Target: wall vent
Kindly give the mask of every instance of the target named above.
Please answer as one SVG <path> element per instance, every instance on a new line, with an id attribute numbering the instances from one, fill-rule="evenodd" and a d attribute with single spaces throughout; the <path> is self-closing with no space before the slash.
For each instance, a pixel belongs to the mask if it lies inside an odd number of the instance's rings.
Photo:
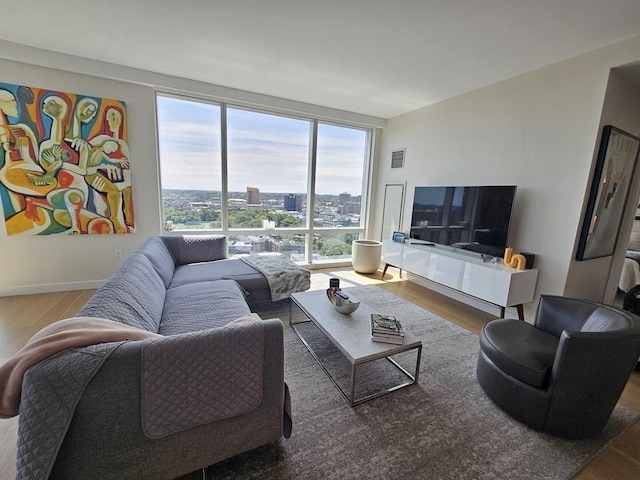
<path id="1" fill-rule="evenodd" d="M 392 152 L 391 159 L 391 168 L 393 169 L 398 168 L 402 168 L 404 167 L 405 155 L 406 150 L 404 149 L 400 149 Z"/>

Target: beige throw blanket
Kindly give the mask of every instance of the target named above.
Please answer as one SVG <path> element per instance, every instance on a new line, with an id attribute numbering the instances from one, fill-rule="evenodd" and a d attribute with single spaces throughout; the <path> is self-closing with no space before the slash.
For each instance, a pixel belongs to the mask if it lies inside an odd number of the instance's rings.
<path id="1" fill-rule="evenodd" d="M 149 338 L 160 337 L 160 335 L 113 321 L 99 318 L 87 317 L 75 317 L 56 322 L 44 328 L 32 337 L 22 349 L 18 352 L 6 363 L 0 367 L 0 418 L 8 418 L 18 415 L 23 377 L 24 372 L 32 365 L 46 358 L 69 348 L 128 340 L 143 340 Z"/>

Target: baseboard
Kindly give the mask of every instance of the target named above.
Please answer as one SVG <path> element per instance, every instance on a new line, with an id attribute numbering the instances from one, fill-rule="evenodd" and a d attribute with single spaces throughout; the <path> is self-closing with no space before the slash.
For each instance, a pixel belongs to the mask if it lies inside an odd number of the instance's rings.
<path id="1" fill-rule="evenodd" d="M 499 317 L 500 313 L 500 307 L 496 305 L 466 294 L 459 291 L 407 272 L 403 272 L 408 280 L 436 292 L 454 299 L 459 302 L 464 303 L 475 308 Z M 511 312 L 515 312 L 515 308 L 507 307 L 505 316 L 508 318 L 512 317 L 517 318 L 517 313 L 514 317 Z"/>
<path id="2" fill-rule="evenodd" d="M 71 282 L 63 283 L 45 284 L 4 288 L 0 288 L 0 297 L 8 296 L 50 293 L 56 292 L 77 290 L 96 289 L 103 285 L 107 280 L 94 280 L 96 281 L 80 282 Z"/>

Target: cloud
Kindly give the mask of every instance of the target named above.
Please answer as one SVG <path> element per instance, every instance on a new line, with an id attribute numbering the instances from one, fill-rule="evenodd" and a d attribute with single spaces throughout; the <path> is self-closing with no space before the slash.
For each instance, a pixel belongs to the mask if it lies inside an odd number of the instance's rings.
<path id="1" fill-rule="evenodd" d="M 228 179 L 230 191 L 244 191 L 247 186 L 257 187 L 264 192 L 298 193 L 307 191 L 311 121 L 229 107 L 227 111 L 228 127 Z M 158 97 L 158 124 L 162 181 L 163 188 L 217 190 L 221 188 L 221 165 L 220 106 L 165 97 Z M 345 191 L 357 196 L 361 193 L 364 157 L 367 136 L 365 131 L 324 124 L 319 125 L 316 185 L 316 194 L 337 194 Z"/>

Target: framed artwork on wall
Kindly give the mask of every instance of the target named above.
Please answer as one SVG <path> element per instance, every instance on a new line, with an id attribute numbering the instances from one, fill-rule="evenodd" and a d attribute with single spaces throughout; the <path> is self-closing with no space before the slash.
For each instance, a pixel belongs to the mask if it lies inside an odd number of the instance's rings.
<path id="1" fill-rule="evenodd" d="M 72 93 L 0 82 L 0 206 L 7 235 L 125 234 L 135 232 L 127 125 L 126 105 L 122 101 Z"/>
<path id="2" fill-rule="evenodd" d="M 397 232 L 393 232 L 392 239 L 392 241 L 400 243 L 404 243 L 406 241 L 406 237 L 405 233 L 395 231 Z"/>
<path id="3" fill-rule="evenodd" d="M 640 139 L 608 124 L 604 127 L 579 242 L 576 259 L 585 260 L 613 255 L 616 245 L 621 222 L 626 204 L 640 146 Z"/>

